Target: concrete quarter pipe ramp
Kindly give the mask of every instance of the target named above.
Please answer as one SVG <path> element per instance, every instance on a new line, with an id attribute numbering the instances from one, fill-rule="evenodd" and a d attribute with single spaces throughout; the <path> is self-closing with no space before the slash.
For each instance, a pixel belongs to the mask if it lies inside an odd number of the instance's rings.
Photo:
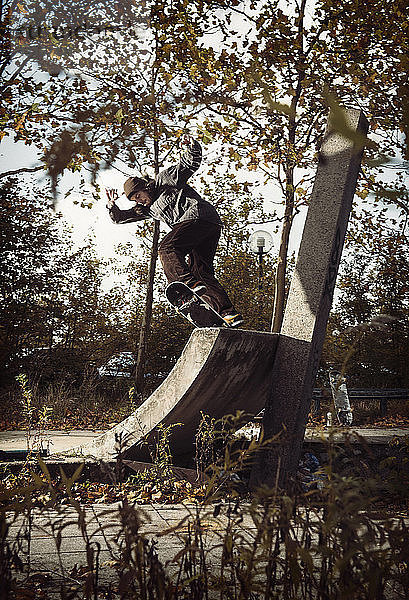
<path id="1" fill-rule="evenodd" d="M 147 458 L 146 450 L 141 441 L 160 424 L 183 423 L 180 427 L 175 428 L 172 435 L 172 451 L 174 457 L 192 454 L 194 450 L 194 436 L 201 417 L 201 411 L 216 418 L 241 410 L 255 415 L 263 408 L 271 391 L 271 376 L 278 336 L 274 334 L 241 330 L 208 328 L 194 330 L 178 361 L 166 379 L 148 399 L 129 417 L 89 444 L 66 451 L 63 456 L 91 456 L 101 459 L 114 459 L 118 453 L 120 437 L 126 458 Z"/>

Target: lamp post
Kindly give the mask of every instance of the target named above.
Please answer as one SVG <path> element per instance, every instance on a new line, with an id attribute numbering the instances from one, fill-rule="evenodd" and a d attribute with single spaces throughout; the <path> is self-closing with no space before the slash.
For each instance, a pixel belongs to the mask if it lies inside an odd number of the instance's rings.
<path id="1" fill-rule="evenodd" d="M 250 236 L 249 243 L 249 248 L 251 252 L 257 255 L 258 259 L 258 288 L 259 292 L 258 313 L 258 326 L 261 328 L 263 307 L 263 295 L 262 293 L 263 289 L 264 267 L 264 255 L 271 251 L 273 244 L 273 238 L 268 232 L 260 230 L 255 232 Z"/>

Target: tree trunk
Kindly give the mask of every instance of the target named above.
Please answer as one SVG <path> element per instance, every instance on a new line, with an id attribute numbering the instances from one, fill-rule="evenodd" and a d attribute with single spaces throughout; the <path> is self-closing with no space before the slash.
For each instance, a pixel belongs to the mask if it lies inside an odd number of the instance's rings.
<path id="1" fill-rule="evenodd" d="M 285 212 L 280 244 L 276 273 L 275 283 L 274 306 L 272 328 L 272 332 L 279 333 L 281 328 L 284 313 L 285 291 L 285 282 L 287 266 L 288 246 L 291 229 L 292 225 L 294 206 L 293 168 L 291 166 L 287 173 L 286 202 Z"/>
<path id="2" fill-rule="evenodd" d="M 280 332 L 284 314 L 285 302 L 285 283 L 287 263 L 289 238 L 292 226 L 295 200 L 294 177 L 295 162 L 292 155 L 295 151 L 296 133 L 297 124 L 296 121 L 296 112 L 302 89 L 302 84 L 305 77 L 305 62 L 303 38 L 306 0 L 302 0 L 299 10 L 298 22 L 299 66 L 296 89 L 291 102 L 291 113 L 289 117 L 288 130 L 289 133 L 288 138 L 290 153 L 285 169 L 286 180 L 285 195 L 285 211 L 276 274 L 273 318 L 272 323 L 271 331 L 276 333 Z"/>
<path id="3" fill-rule="evenodd" d="M 157 260 L 160 230 L 160 221 L 154 220 L 154 231 L 148 275 L 148 279 L 145 306 L 142 321 L 139 339 L 135 378 L 135 387 L 138 394 L 142 394 L 144 387 L 145 364 L 146 350 L 147 343 L 151 325 L 152 315 L 153 295 L 154 279 Z M 159 146 L 155 130 L 154 151 L 154 156 L 155 174 L 157 175 L 159 171 Z"/>

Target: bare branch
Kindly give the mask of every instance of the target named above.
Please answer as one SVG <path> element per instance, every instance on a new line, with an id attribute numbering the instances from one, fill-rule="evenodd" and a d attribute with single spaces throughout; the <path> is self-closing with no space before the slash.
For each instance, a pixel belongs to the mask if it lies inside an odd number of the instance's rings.
<path id="1" fill-rule="evenodd" d="M 44 170 L 45 169 L 44 165 L 43 165 L 31 168 L 22 168 L 15 170 L 9 171 L 2 173 L 0 173 L 0 179 L 3 178 L 24 173 L 31 173 L 36 172 L 40 170 Z"/>

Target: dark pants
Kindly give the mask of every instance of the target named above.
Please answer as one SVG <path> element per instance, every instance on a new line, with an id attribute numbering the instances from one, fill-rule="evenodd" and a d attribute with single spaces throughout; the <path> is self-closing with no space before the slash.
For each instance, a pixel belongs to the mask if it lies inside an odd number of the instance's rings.
<path id="1" fill-rule="evenodd" d="M 159 256 L 166 276 L 169 282 L 180 281 L 188 285 L 203 282 L 207 289 L 203 296 L 216 311 L 220 313 L 233 310 L 232 303 L 223 288 L 215 277 L 213 262 L 221 232 L 221 226 L 199 219 L 177 223 L 163 239 L 159 247 Z"/>

